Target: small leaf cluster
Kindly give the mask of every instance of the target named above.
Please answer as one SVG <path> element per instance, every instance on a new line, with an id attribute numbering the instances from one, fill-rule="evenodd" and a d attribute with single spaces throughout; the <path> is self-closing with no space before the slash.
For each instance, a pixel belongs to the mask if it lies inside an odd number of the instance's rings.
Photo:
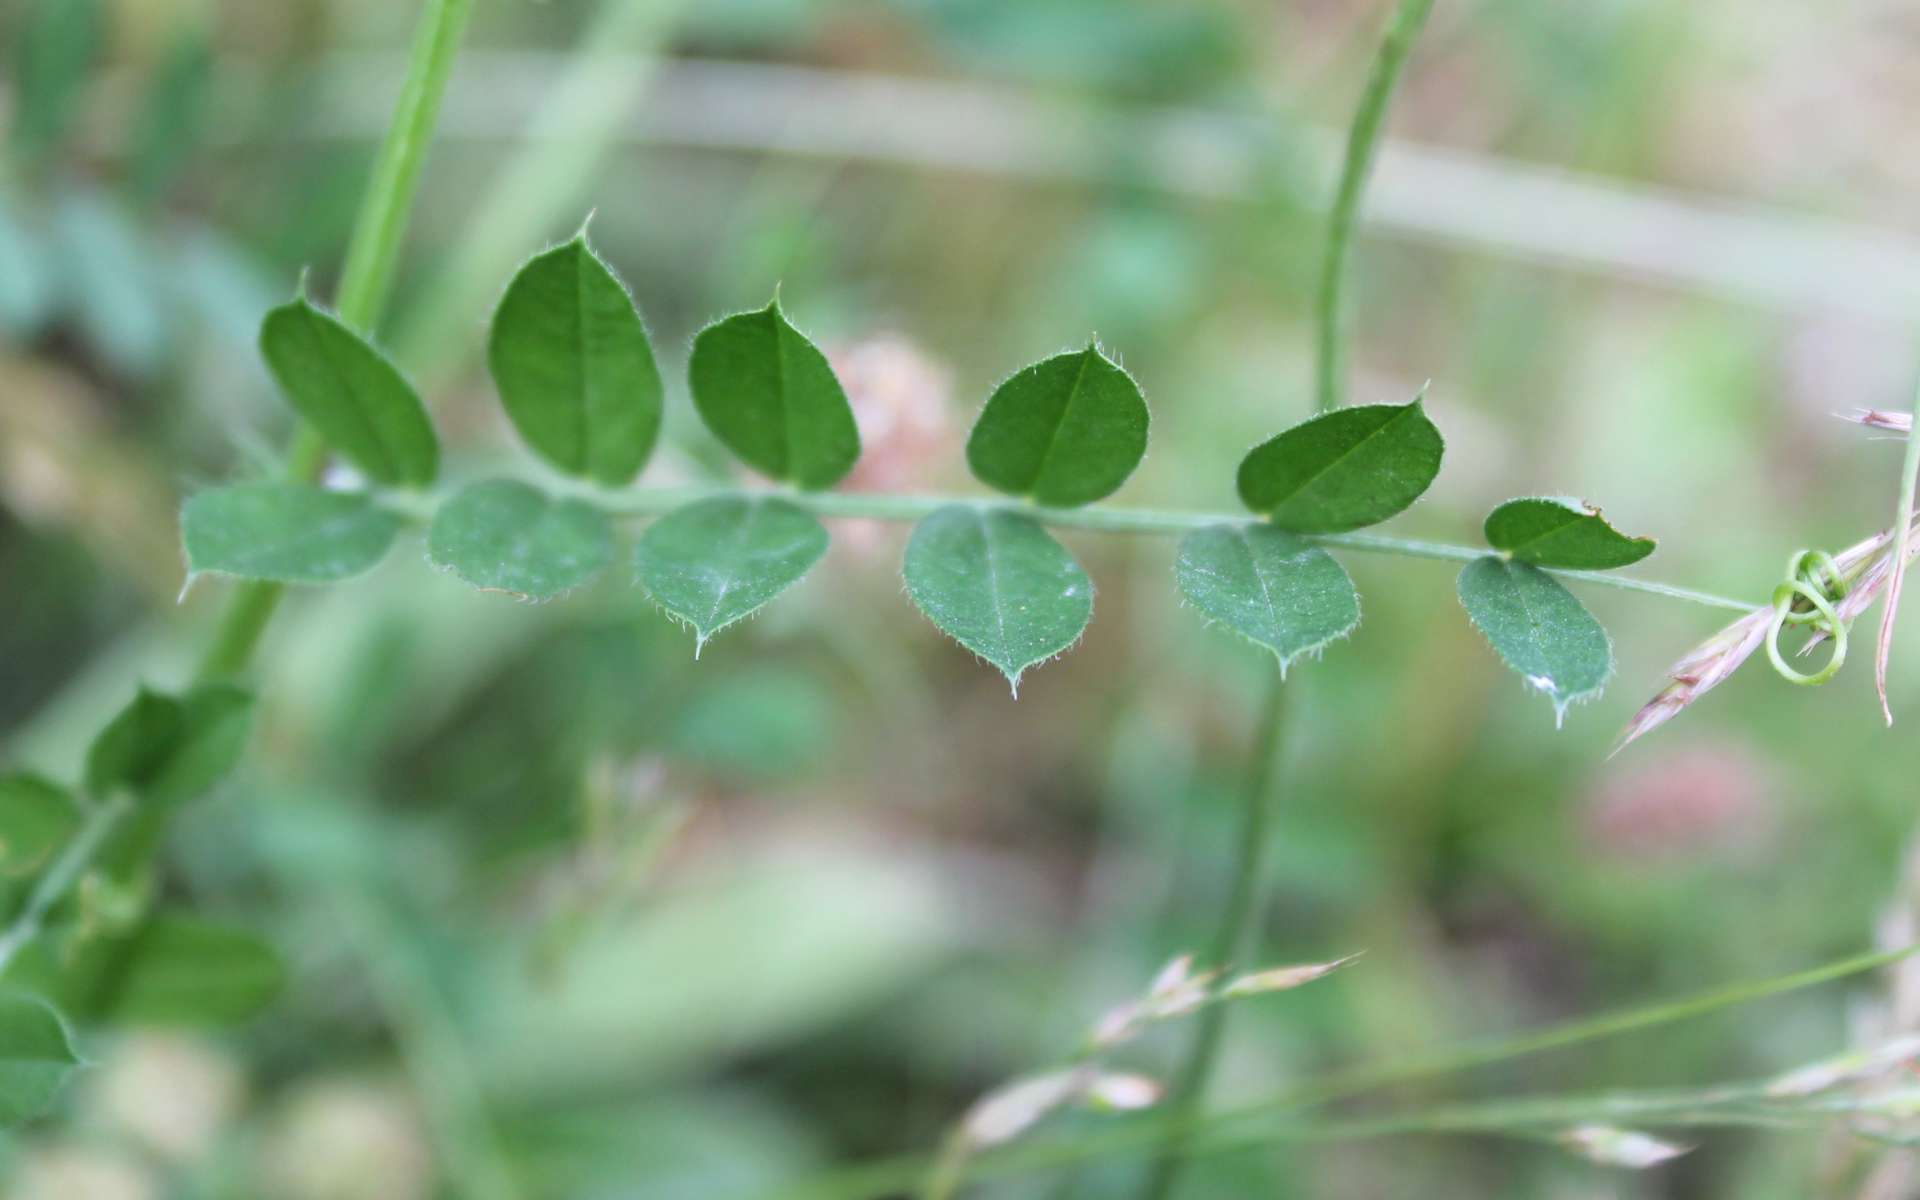
<path id="1" fill-rule="evenodd" d="M 522 440 L 548 467 L 587 486 L 558 494 L 513 478 L 470 483 L 436 506 L 426 538 L 430 561 L 478 588 L 543 600 L 590 582 L 620 557 L 607 492 L 634 484 L 660 439 L 665 389 L 645 325 L 627 289 L 582 234 L 529 260 L 506 290 L 492 322 L 486 358 L 505 413 Z M 1024 672 L 1072 647 L 1091 621 L 1096 588 L 1086 571 L 1047 528 L 1049 516 L 1109 498 L 1131 477 L 1147 450 L 1151 414 L 1139 384 L 1095 341 L 1019 370 L 991 391 L 966 441 L 966 461 L 975 479 L 1011 499 L 957 502 L 923 513 L 907 544 L 902 572 L 910 599 L 943 632 L 999 669 L 1016 690 Z M 693 629 L 697 649 L 795 584 L 824 556 L 831 540 L 806 495 L 841 483 L 862 452 L 856 416 L 827 356 L 792 323 L 777 297 L 764 308 L 723 317 L 694 337 L 686 375 L 694 407 L 710 433 L 746 466 L 788 489 L 697 498 L 652 522 L 631 553 L 634 578 L 666 612 Z M 1244 456 L 1235 481 L 1250 518 L 1198 527 L 1181 541 L 1174 570 L 1181 595 L 1204 616 L 1273 652 L 1282 671 L 1358 627 L 1359 594 L 1328 546 L 1405 511 L 1429 490 L 1441 467 L 1445 445 L 1420 396 L 1409 402 L 1336 408 L 1279 433 Z M 186 503 L 182 528 L 189 570 L 308 585 L 366 572 L 386 554 L 405 522 L 376 488 L 426 488 L 439 472 L 439 446 L 423 403 L 402 373 L 368 339 L 300 296 L 265 319 L 261 352 L 292 406 L 369 484 L 360 490 L 331 490 L 300 482 L 247 482 L 199 493 Z M 1599 570 L 1633 564 L 1654 544 L 1619 533 L 1591 506 L 1561 498 L 1519 498 L 1497 507 L 1484 524 L 1491 552 L 1461 572 L 1458 592 L 1469 616 L 1506 663 L 1551 699 L 1557 711 L 1600 690 L 1613 668 L 1605 630 L 1548 570 Z"/>
<path id="2" fill-rule="evenodd" d="M 247 692 L 226 684 L 200 684 L 177 695 L 144 688 L 94 737 L 76 788 L 27 771 L 0 776 L 0 889 L 22 908 L 2 955 L 5 988 L 0 988 L 0 1128 L 39 1115 L 51 1105 L 65 1076 L 79 1064 L 67 1034 L 67 1022 L 206 1026 L 242 1021 L 264 1008 L 280 991 L 285 969 L 271 945 L 243 927 L 207 920 L 156 902 L 149 872 L 150 851 L 165 821 L 179 807 L 211 791 L 232 771 L 246 748 L 253 703 Z M 72 847 L 96 847 L 72 893 L 39 910 L 38 889 Z"/>

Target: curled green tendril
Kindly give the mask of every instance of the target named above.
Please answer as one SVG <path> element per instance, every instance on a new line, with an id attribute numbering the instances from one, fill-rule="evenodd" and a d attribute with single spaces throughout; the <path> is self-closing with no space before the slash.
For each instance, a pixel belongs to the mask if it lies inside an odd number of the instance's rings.
<path id="1" fill-rule="evenodd" d="M 1844 663 L 1847 649 L 1848 623 L 1841 620 L 1834 605 L 1847 594 L 1849 583 L 1831 555 L 1819 550 L 1800 550 L 1788 559 L 1787 580 L 1776 587 L 1772 596 L 1773 614 L 1766 641 L 1767 655 L 1777 673 L 1793 684 L 1815 687 L 1832 679 Z M 1786 625 L 1809 626 L 1833 639 L 1830 659 L 1817 673 L 1803 673 L 1788 665 L 1779 649 L 1778 638 Z"/>

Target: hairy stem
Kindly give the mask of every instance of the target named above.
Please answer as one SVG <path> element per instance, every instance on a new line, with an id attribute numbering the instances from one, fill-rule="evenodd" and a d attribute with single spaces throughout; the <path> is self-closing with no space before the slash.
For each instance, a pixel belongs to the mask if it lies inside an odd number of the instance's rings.
<path id="1" fill-rule="evenodd" d="M 1171 536 L 1218 524 L 1243 524 L 1259 519 L 1249 513 L 1161 510 L 1100 506 L 1058 509 L 981 496 L 863 492 L 794 492 L 722 486 L 629 489 L 615 494 L 583 493 L 578 497 L 617 518 L 655 518 L 700 500 L 778 497 L 823 518 L 863 519 L 912 523 L 952 505 L 987 506 L 1018 513 L 1050 527 L 1118 534 Z M 1305 540 L 1322 546 L 1375 554 L 1466 563 L 1494 552 L 1486 548 L 1360 532 L 1302 535 Z M 1599 571 L 1547 568 L 1548 573 L 1566 579 L 1637 592 L 1746 614 L 1761 606 L 1759 601 L 1745 601 L 1686 587 Z M 427 517 L 440 497 L 391 496 L 390 505 L 419 520 Z"/>
<path id="2" fill-rule="evenodd" d="M 1265 703 L 1256 718 L 1253 749 L 1243 785 L 1241 825 L 1237 834 L 1237 851 L 1228 896 L 1203 965 L 1208 969 L 1225 969 L 1237 959 L 1247 941 L 1263 889 L 1263 871 L 1270 816 L 1279 799 L 1274 786 L 1285 729 L 1286 689 L 1277 668 L 1267 683 Z M 1169 1091 L 1166 1112 L 1183 1127 L 1201 1108 L 1225 1031 L 1227 1004 L 1208 1004 L 1200 1010 L 1188 1055 Z M 1152 1167 L 1144 1194 L 1157 1200 L 1172 1195 L 1186 1162 L 1187 1138 L 1180 1135 L 1164 1144 Z"/>
<path id="3" fill-rule="evenodd" d="M 1432 6 L 1434 0 L 1401 0 L 1378 54 L 1349 133 L 1341 176 L 1332 208 L 1317 301 L 1319 338 L 1316 362 L 1316 394 L 1319 411 L 1330 411 L 1344 404 L 1347 353 L 1344 298 L 1348 261 L 1360 204 L 1372 166 L 1387 108 L 1406 60 Z"/>
<path id="4" fill-rule="evenodd" d="M 370 334 L 382 314 L 448 80 L 472 9 L 473 0 L 429 0 L 420 20 L 405 82 L 364 199 L 349 248 L 337 300 L 338 314 L 347 325 Z M 201 680 L 233 675 L 245 669 L 279 602 L 283 590 L 280 584 L 253 581 L 236 588 L 198 671 Z M 326 459 L 326 445 L 310 427 L 301 427 L 289 450 L 285 469 L 290 477 L 309 480 L 318 474 Z"/>

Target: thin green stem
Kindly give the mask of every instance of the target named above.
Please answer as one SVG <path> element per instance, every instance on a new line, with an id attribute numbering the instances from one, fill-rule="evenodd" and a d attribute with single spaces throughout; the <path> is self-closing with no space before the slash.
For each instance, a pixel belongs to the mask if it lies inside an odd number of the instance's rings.
<path id="1" fill-rule="evenodd" d="M 1145 1119 L 1117 1128 L 1047 1143 L 1018 1146 L 983 1154 L 969 1165 L 974 1178 L 1002 1178 L 1139 1152 L 1176 1139 L 1190 1139 L 1189 1156 L 1201 1156 L 1263 1144 L 1279 1113 L 1348 1099 L 1379 1090 L 1693 1019 L 1891 965 L 1920 952 L 1920 945 L 1898 949 L 1866 953 L 1782 976 L 1742 983 L 1503 1038 L 1476 1041 L 1403 1059 L 1356 1067 L 1305 1080 L 1262 1099 L 1205 1117 Z M 868 1163 L 775 1192 L 783 1200 L 844 1200 L 903 1189 L 926 1173 L 924 1157 Z"/>
<path id="2" fill-rule="evenodd" d="M 1317 299 L 1318 339 L 1316 394 L 1319 411 L 1331 411 L 1344 403 L 1347 350 L 1346 344 L 1344 294 L 1353 233 L 1388 106 L 1408 56 L 1432 6 L 1434 0 L 1401 0 L 1376 59 L 1349 134 L 1336 196 L 1330 212 L 1330 224 Z"/>
<path id="3" fill-rule="evenodd" d="M 18 953 L 39 935 L 47 915 L 71 889 L 88 868 L 101 847 L 131 807 L 125 797 L 115 796 L 93 807 L 85 822 L 46 871 L 41 874 L 20 911 L 0 935 L 0 972 L 4 971 Z"/>
<path id="4" fill-rule="evenodd" d="M 445 92 L 473 6 L 473 0 L 429 0 L 414 42 L 408 73 L 359 212 L 337 295 L 338 316 L 348 325 L 371 334 L 384 309 Z"/>
<path id="5" fill-rule="evenodd" d="M 429 0 L 420 20 L 405 81 L 364 199 L 349 247 L 337 301 L 339 315 L 346 324 L 368 333 L 377 325 L 386 300 L 449 76 L 471 14 L 473 0 Z M 283 590 L 280 584 L 252 581 L 235 589 L 197 673 L 201 680 L 230 676 L 244 670 L 277 608 Z M 314 430 L 302 426 L 289 449 L 285 470 L 291 479 L 316 478 L 326 459 L 326 445 Z"/>
<path id="6" fill-rule="evenodd" d="M 653 518 L 702 500 L 779 497 L 821 517 L 914 523 L 945 507 L 957 505 L 993 507 L 1025 515 L 1047 526 L 1116 534 L 1177 535 L 1218 524 L 1244 524 L 1257 519 L 1247 513 L 1161 510 L 1097 506 L 1068 509 L 1045 508 L 1019 501 L 961 495 L 848 492 L 801 493 L 720 486 L 635 489 L 612 494 L 588 493 L 580 497 L 616 517 Z M 1486 548 L 1367 533 L 1301 535 L 1319 545 L 1374 554 L 1468 563 L 1494 552 Z M 1562 578 L 1745 613 L 1763 605 L 1665 583 L 1599 571 L 1547 569 Z M 392 503 L 419 518 L 431 512 L 435 498 L 395 496 Z"/>
<path id="7" fill-rule="evenodd" d="M 1277 668 L 1266 685 L 1266 700 L 1256 718 L 1254 746 L 1243 783 L 1241 827 L 1238 832 L 1235 862 L 1228 895 L 1204 965 L 1208 969 L 1224 969 L 1236 962 L 1246 945 L 1263 888 L 1263 872 L 1271 813 L 1278 800 L 1274 786 L 1286 723 L 1286 688 Z M 1184 1063 L 1169 1092 L 1166 1111 L 1177 1124 L 1186 1125 L 1202 1106 L 1224 1035 L 1229 1004 L 1217 1003 L 1204 1006 L 1196 1016 L 1197 1025 Z M 1165 1143 L 1151 1170 L 1144 1194 L 1156 1200 L 1172 1195 L 1188 1160 L 1183 1137 Z"/>

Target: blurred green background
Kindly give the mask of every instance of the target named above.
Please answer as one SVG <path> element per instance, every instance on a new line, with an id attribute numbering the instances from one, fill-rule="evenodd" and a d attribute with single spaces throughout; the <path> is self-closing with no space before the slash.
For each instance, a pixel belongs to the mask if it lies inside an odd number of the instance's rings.
<path id="1" fill-rule="evenodd" d="M 1177 605 L 1167 541 L 1067 533 L 1100 588 L 1085 642 L 1029 677 L 1019 696 L 910 610 L 897 575 L 905 528 L 838 522 L 832 556 L 796 591 L 701 655 L 622 578 L 537 608 L 471 592 L 404 552 L 368 581 L 294 597 L 261 655 L 262 719 L 244 775 L 175 830 L 164 886 L 190 904 L 267 930 L 295 971 L 284 1000 L 241 1031 L 120 1031 L 84 1044 L 97 1064 L 52 1121 L 6 1139 L 8 1193 L 34 1197 L 433 1197 L 483 1194 L 664 1200 L 751 1195 L 862 1157 L 929 1150 L 973 1097 L 1070 1052 L 1085 1025 L 1211 931 L 1235 831 L 1234 790 L 1266 661 Z M 1335 153 L 1389 5 L 1235 0 L 480 0 L 381 338 L 426 390 L 461 475 L 480 475 L 514 452 L 479 360 L 487 314 L 517 262 L 586 218 L 648 318 L 673 393 L 656 484 L 725 474 L 680 382 L 692 332 L 771 293 L 833 354 L 869 443 L 851 487 L 965 491 L 960 440 L 997 379 L 1095 332 L 1141 382 L 1155 411 L 1153 449 L 1121 503 L 1230 512 L 1240 454 L 1310 411 L 1311 298 Z M 1908 403 L 1920 285 L 1920 21 L 1910 5 L 1441 0 L 1396 102 L 1354 269 L 1354 401 L 1402 402 L 1424 383 L 1450 450 L 1439 484 L 1393 531 L 1471 543 L 1489 506 L 1514 494 L 1579 494 L 1662 547 L 1641 573 L 1761 601 L 1794 546 L 1842 547 L 1884 524 L 1900 450 L 1831 414 Z M 1860 950 L 1901 914 L 1916 756 L 1879 722 L 1864 664 L 1818 692 L 1785 686 L 1756 664 L 1647 741 L 1606 757 L 1624 721 L 1725 614 L 1597 588 L 1581 592 L 1614 635 L 1620 678 L 1564 728 L 1486 649 L 1460 613 L 1446 564 L 1345 555 L 1366 605 L 1357 636 L 1297 669 L 1262 961 L 1368 956 L 1325 984 L 1237 1006 L 1215 1099 L 1255 1098 L 1309 1072 L 1794 969 Z M 223 597 L 206 582 L 179 604 L 175 505 L 192 487 L 261 469 L 290 426 L 251 346 L 259 316 L 301 277 L 329 296 L 420 5 L 389 0 L 8 0 L 0 5 L 8 151 L 0 182 L 0 745 L 8 760 L 66 772 L 136 681 L 180 683 Z M 1862 1164 L 1820 1136 L 1717 1132 L 1672 1167 L 1626 1175 L 1528 1144 L 1468 1138 L 1290 1146 L 1207 1161 L 1189 1175 L 1188 1196 L 1851 1197 Z M 1872 980 L 1403 1091 L 1401 1101 L 1754 1077 L 1890 1032 L 1914 1005 Z M 983 1187 L 1004 1197 L 1123 1196 L 1138 1164 L 1122 1159 Z M 1896 655 L 1896 710 L 1920 705 L 1920 654 Z M 1183 1041 L 1169 1030 L 1128 1060 L 1163 1075 Z"/>

